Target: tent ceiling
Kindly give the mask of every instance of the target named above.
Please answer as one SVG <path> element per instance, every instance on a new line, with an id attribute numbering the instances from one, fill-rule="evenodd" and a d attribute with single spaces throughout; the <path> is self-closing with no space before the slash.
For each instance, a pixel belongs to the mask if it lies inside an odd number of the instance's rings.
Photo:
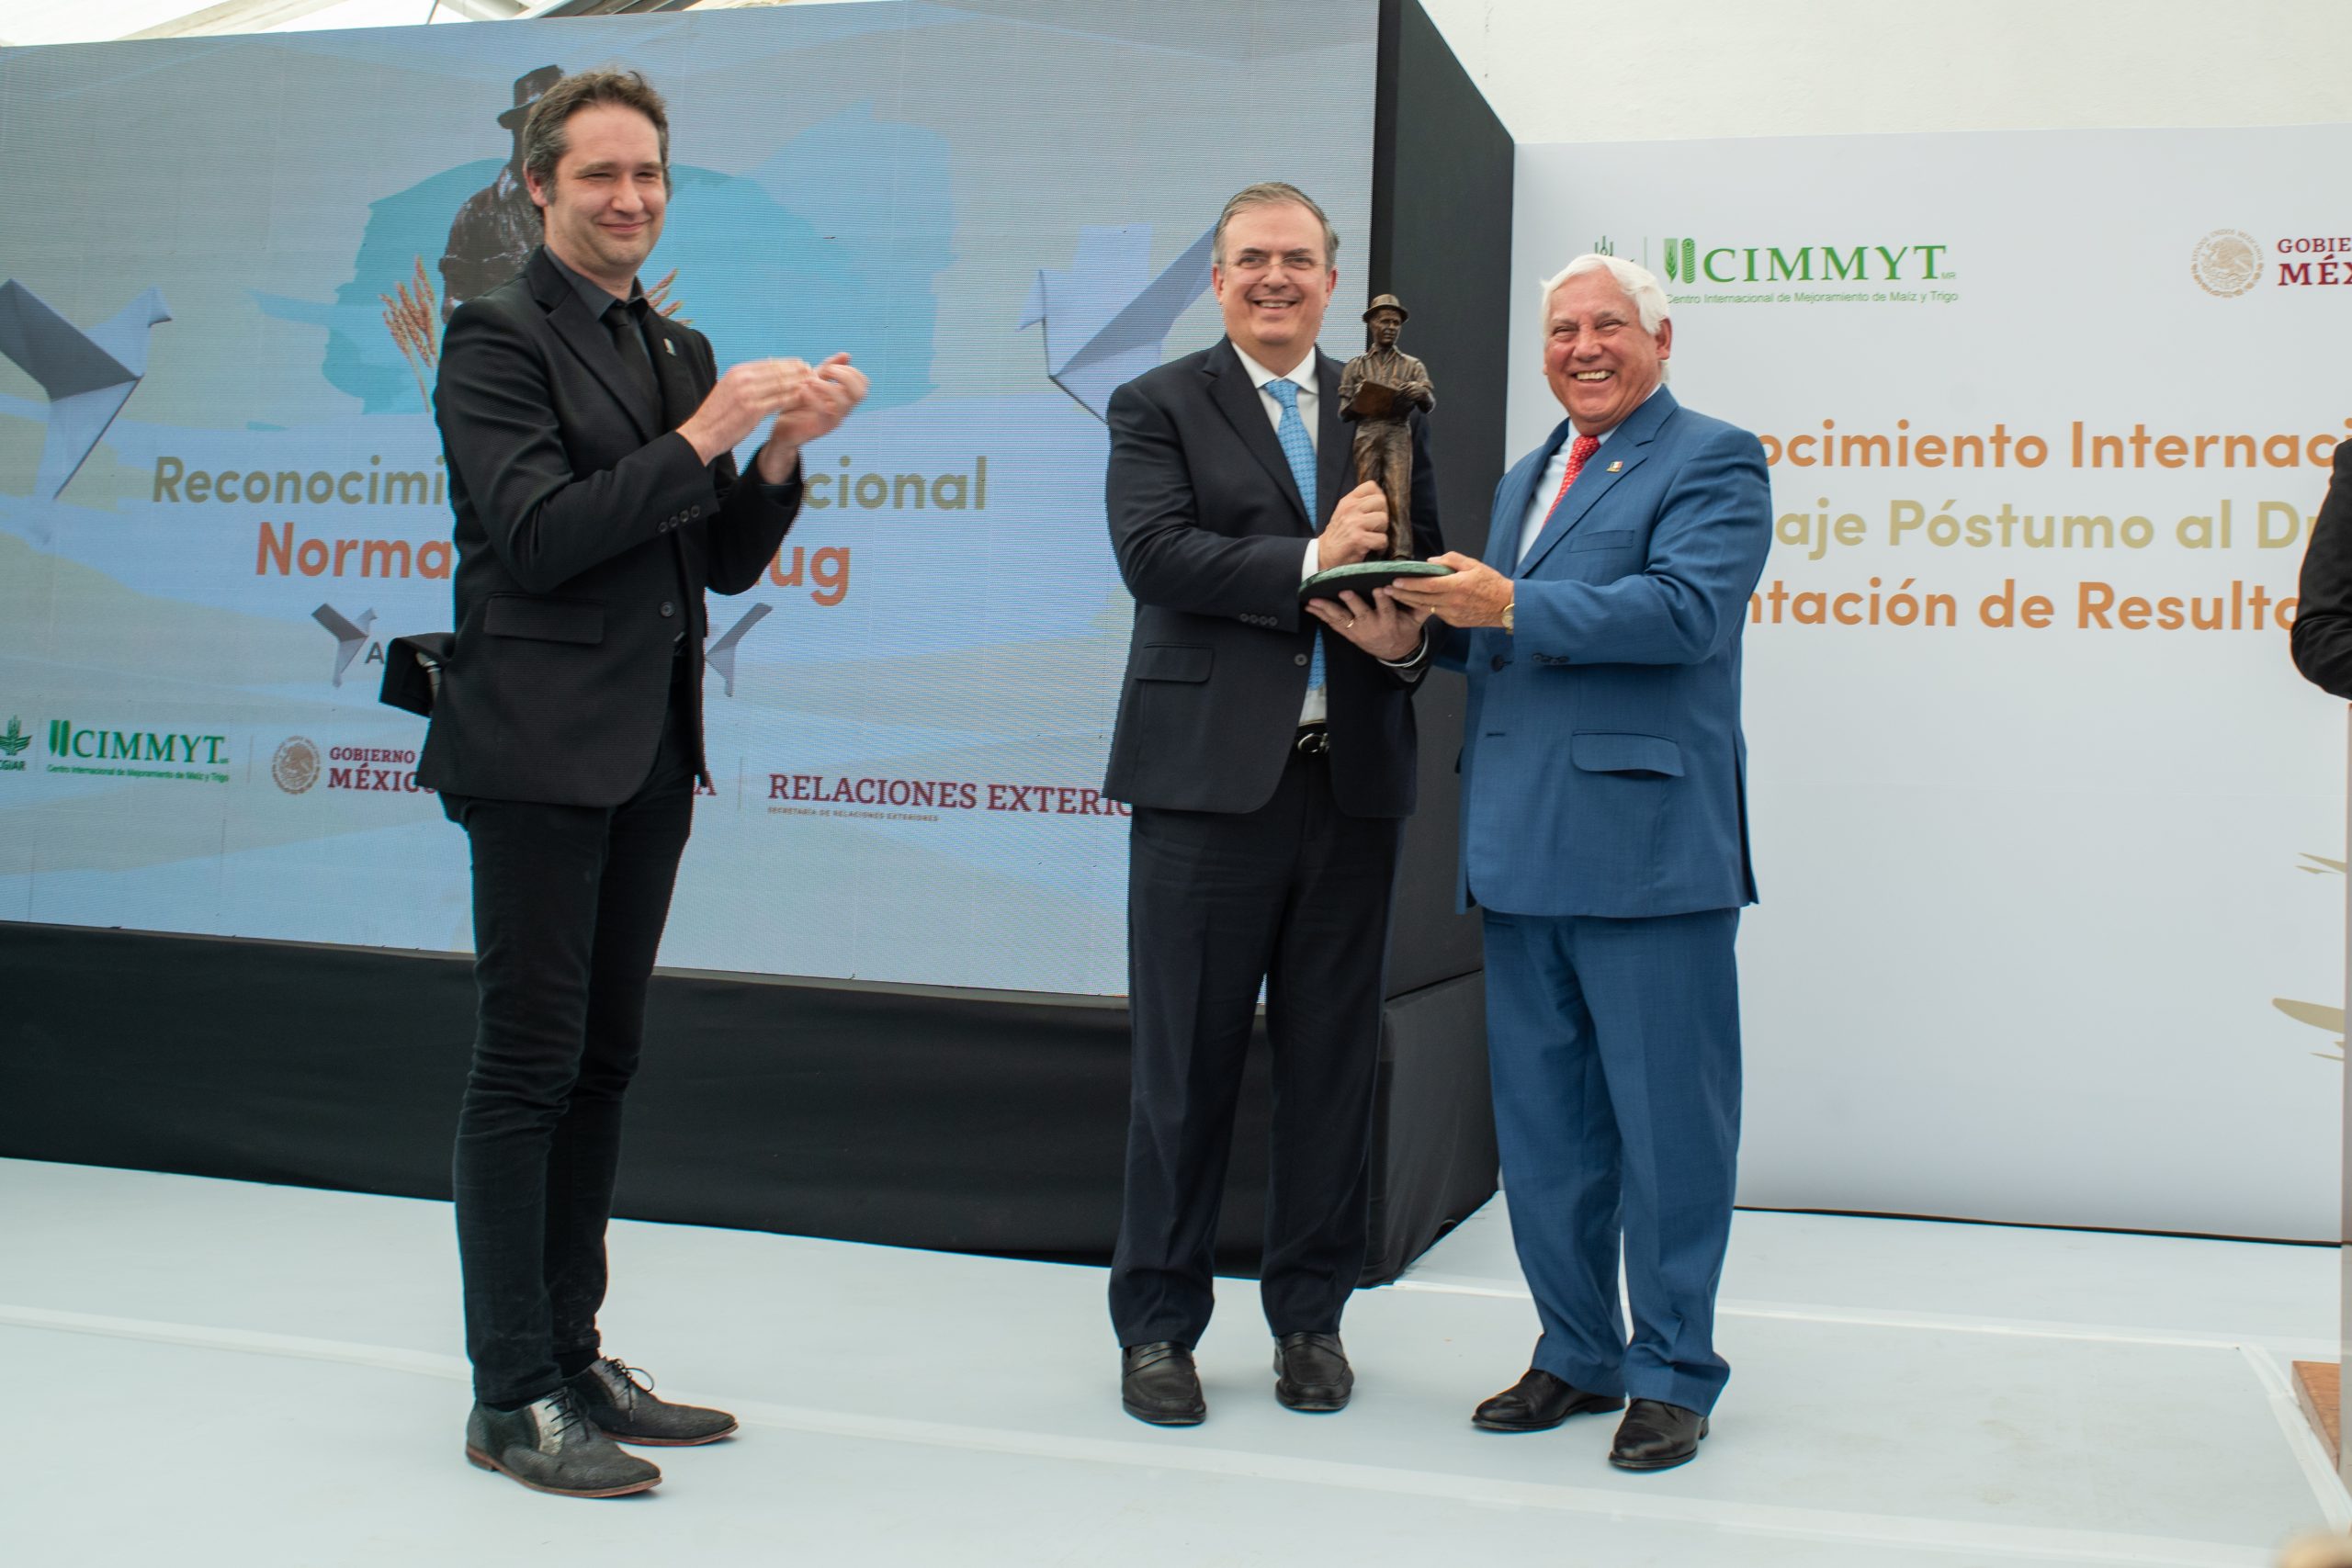
<path id="1" fill-rule="evenodd" d="M 740 8 L 790 4 L 795 0 L 0 0 L 0 46 L 74 43 L 134 38 L 160 38 L 338 28 L 380 27 L 540 17 L 602 15 L 662 10 Z"/>
<path id="2" fill-rule="evenodd" d="M 541 7 L 543 0 L 0 0 L 0 43 L 17 45 L 82 42 L 130 38 L 176 37 L 334 27 L 368 27 L 507 19 Z"/>

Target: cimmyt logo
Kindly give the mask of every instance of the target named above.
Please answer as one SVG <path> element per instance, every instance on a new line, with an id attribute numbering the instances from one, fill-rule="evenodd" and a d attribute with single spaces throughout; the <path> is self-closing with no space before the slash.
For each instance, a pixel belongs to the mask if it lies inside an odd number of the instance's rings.
<path id="1" fill-rule="evenodd" d="M 306 792 L 313 786 L 319 777 L 321 758 L 316 745 L 307 738 L 292 737 L 282 742 L 274 754 L 271 764 L 271 778 L 283 792 L 298 795 Z"/>
<path id="2" fill-rule="evenodd" d="M 1949 257 L 1953 246 L 1947 243 L 1867 243 L 1781 244 L 1735 243 L 1711 244 L 1689 236 L 1667 236 L 1662 243 L 1662 271 L 1668 282 L 1684 287 L 1792 283 L 1819 284 L 1888 284 L 1948 281 L 1958 276 Z M 1648 243 L 1645 241 L 1645 261 L 1649 256 Z"/>
<path id="3" fill-rule="evenodd" d="M 2191 275 L 2204 290 L 2219 298 L 2235 298 L 2249 292 L 2260 283 L 2264 267 L 2261 246 L 2249 233 L 2234 229 L 2219 229 L 2204 236 L 2193 248 L 2190 265 Z"/>

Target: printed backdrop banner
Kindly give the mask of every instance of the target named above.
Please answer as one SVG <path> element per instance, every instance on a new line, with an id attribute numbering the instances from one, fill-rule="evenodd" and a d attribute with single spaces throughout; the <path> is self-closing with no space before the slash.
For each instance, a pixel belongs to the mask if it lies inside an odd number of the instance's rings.
<path id="1" fill-rule="evenodd" d="M 1770 458 L 1777 536 L 1747 626 L 1746 716 L 1760 903 L 1741 937 L 1748 1072 L 1743 1202 L 2335 1240 L 2343 1024 L 2346 708 L 2297 679 L 2287 648 L 2298 566 L 2336 442 L 2352 433 L 2352 205 L 2310 174 L 2352 159 L 2352 128 L 2232 131 L 1996 134 L 1521 148 L 1510 450 L 1540 442 L 1561 413 L 1540 377 L 1540 282 L 1577 254 L 1600 247 L 1657 272 L 1673 302 L 1672 389 L 1687 404 L 1758 432 Z"/>
<path id="2" fill-rule="evenodd" d="M 693 968 L 1091 994 L 1124 990 L 1125 817 L 1097 795 L 1130 620 L 1102 520 L 1103 413 L 1112 387 L 1219 333 L 1208 287 L 1208 228 L 1230 191 L 1272 175 L 1317 193 L 1356 259 L 1368 228 L 1375 6 L 1357 0 L 1286 5 L 1279 29 L 1252 4 L 1108 8 L 1075 28 L 1064 5 L 811 5 L 683 17 L 167 40 L 0 52 L 0 145 L 18 165 L 0 266 L 0 919 L 439 950 L 470 946 L 464 839 L 413 778 L 424 723 L 374 703 L 389 637 L 450 626 L 447 479 L 426 401 L 447 310 L 511 273 L 537 225 L 513 168 L 522 104 L 549 70 L 633 64 L 669 98 L 675 194 L 646 283 L 732 361 L 847 350 L 873 377 L 871 400 L 834 438 L 807 452 L 808 507 L 758 590 L 711 603 L 709 741 L 717 794 L 701 801 L 662 961 Z"/>

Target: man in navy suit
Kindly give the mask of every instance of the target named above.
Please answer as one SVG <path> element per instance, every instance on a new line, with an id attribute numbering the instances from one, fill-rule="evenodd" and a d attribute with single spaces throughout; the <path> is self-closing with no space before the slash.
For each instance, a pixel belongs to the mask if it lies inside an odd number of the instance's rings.
<path id="1" fill-rule="evenodd" d="M 1757 899 L 1748 852 L 1739 705 L 1742 628 L 1772 526 L 1765 457 L 1755 435 L 1682 408 L 1662 384 L 1673 335 L 1664 292 L 1645 268 L 1588 254 L 1544 286 L 1545 377 L 1569 416 L 1499 483 L 1484 561 L 1449 554 L 1456 576 L 1399 583 L 1392 597 L 1450 624 L 1439 658 L 1469 674 L 1461 829 L 1464 899 L 1484 908 L 1492 1080 L 1504 1182 L 1518 1248 L 1544 1329 L 1527 1374 L 1473 1416 L 1486 1430 L 1540 1431 L 1582 1411 L 1627 1410 L 1609 1458 L 1626 1470 L 1662 1470 L 1693 1458 L 1728 1369 L 1713 1346 L 1713 1306 L 1733 1210 L 1741 1062 L 1734 947 L 1739 908 Z M 1616 1288 L 1621 1239 L 1634 1321 L 1629 1343 Z"/>
<path id="2" fill-rule="evenodd" d="M 1415 734 L 1409 697 L 1427 663 L 1417 617 L 1352 596 L 1327 634 L 1297 601 L 1304 578 L 1386 547 L 1389 517 L 1379 486 L 1346 482 L 1350 441 L 1339 418 L 1340 362 L 1317 352 L 1316 338 L 1336 284 L 1336 236 L 1321 209 L 1295 186 L 1268 182 L 1230 198 L 1214 231 L 1212 276 L 1226 337 L 1121 386 L 1108 406 L 1107 523 L 1136 619 L 1103 791 L 1133 807 L 1129 913 L 1133 1077 L 1123 1214 L 1109 1286 L 1126 1412 L 1153 1425 L 1194 1425 L 1206 1412 L 1191 1353 L 1213 1309 L 1212 1260 L 1238 1092 L 1261 981 L 1272 1052 L 1272 1133 L 1261 1295 L 1275 1344 L 1276 1398 L 1294 1410 L 1331 1413 L 1347 1404 L 1353 1382 L 1338 1326 L 1367 1251 L 1371 1125 L 1389 904 L 1403 821 L 1415 805 Z M 1417 554 L 1442 548 L 1422 414 L 1415 410 L 1412 519 Z"/>

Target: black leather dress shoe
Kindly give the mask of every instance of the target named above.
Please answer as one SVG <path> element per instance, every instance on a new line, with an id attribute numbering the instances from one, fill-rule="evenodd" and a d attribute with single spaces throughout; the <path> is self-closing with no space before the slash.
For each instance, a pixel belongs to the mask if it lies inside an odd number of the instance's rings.
<path id="1" fill-rule="evenodd" d="M 1700 1441 L 1708 1434 L 1709 1418 L 1694 1411 L 1660 1401 L 1634 1398 L 1616 1435 L 1609 1459 L 1611 1464 L 1626 1470 L 1649 1471 L 1676 1467 L 1695 1458 Z"/>
<path id="2" fill-rule="evenodd" d="M 1353 1375 L 1340 1338 L 1335 1333 L 1295 1332 L 1278 1339 L 1273 1360 L 1278 1401 L 1288 1408 L 1305 1413 L 1331 1413 L 1344 1408 L 1352 1394 Z"/>
<path id="3" fill-rule="evenodd" d="M 1588 1393 L 1543 1370 L 1531 1369 L 1512 1387 L 1482 1402 L 1474 1412 L 1473 1426 L 1486 1430 L 1504 1432 L 1532 1432 L 1551 1429 L 1576 1414 L 1620 1410 L 1626 1403 L 1622 1396 Z"/>
<path id="4" fill-rule="evenodd" d="M 1122 1350 L 1122 1405 L 1129 1416 L 1153 1425 L 1185 1426 L 1200 1424 L 1205 1417 L 1205 1404 L 1192 1354 L 1186 1347 L 1169 1340 L 1124 1347 Z"/>
<path id="5" fill-rule="evenodd" d="M 532 1489 L 564 1496 L 607 1497 L 645 1491 L 661 1482 L 661 1472 L 651 1463 L 622 1450 L 586 1419 L 568 1387 L 513 1412 L 502 1412 L 476 1403 L 467 1423 L 466 1455 L 476 1467 L 499 1472 Z"/>
<path id="6" fill-rule="evenodd" d="M 731 1415 L 719 1410 L 670 1403 L 654 1396 L 650 1376 L 613 1358 L 605 1358 L 565 1383 L 592 1424 L 607 1436 L 622 1443 L 647 1446 L 693 1446 L 722 1439 L 735 1432 L 739 1424 Z"/>

